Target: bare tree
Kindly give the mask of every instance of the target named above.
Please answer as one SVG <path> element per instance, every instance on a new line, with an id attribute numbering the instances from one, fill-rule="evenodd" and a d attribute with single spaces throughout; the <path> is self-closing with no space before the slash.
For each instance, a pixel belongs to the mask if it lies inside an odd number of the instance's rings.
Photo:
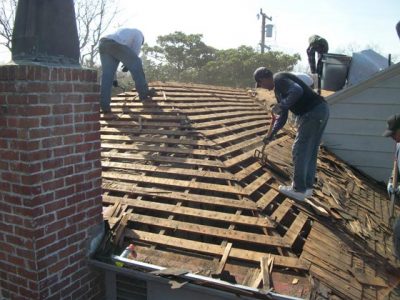
<path id="1" fill-rule="evenodd" d="M 118 0 L 74 0 L 80 47 L 80 60 L 81 64 L 90 67 L 94 67 L 96 63 L 96 57 L 98 54 L 98 46 L 100 38 L 109 27 L 116 17 L 118 10 Z M 0 0 L 0 36 L 4 41 L 0 43 L 10 51 L 12 47 L 12 34 L 17 6 L 18 0 Z"/>
<path id="2" fill-rule="evenodd" d="M 1 0 L 0 3 L 0 35 L 3 39 L 3 40 L 0 44 L 1 45 L 5 46 L 9 51 L 11 51 L 11 47 L 12 35 L 14 23 L 17 4 L 18 0 Z"/>
<path id="3" fill-rule="evenodd" d="M 114 20 L 118 12 L 118 0 L 75 0 L 75 7 L 81 55 L 81 64 L 91 67 L 95 66 L 96 60 L 98 53 L 99 40 Z"/>

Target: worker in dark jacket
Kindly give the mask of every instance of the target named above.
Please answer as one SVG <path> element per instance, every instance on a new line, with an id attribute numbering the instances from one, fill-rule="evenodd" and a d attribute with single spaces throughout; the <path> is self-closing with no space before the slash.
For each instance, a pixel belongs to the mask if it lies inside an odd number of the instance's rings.
<path id="1" fill-rule="evenodd" d="M 258 87 L 270 90 L 274 89 L 277 103 L 272 110 L 278 117 L 269 136 L 265 137 L 264 142 L 267 143 L 274 139 L 275 134 L 286 124 L 289 110 L 297 117 L 298 131 L 293 145 L 292 152 L 294 168 L 293 183 L 289 186 L 280 186 L 279 190 L 286 195 L 297 200 L 302 201 L 307 197 L 311 196 L 313 192 L 313 185 L 315 181 L 317 158 L 320 142 L 329 117 L 329 108 L 324 98 L 316 93 L 300 79 L 296 76 L 290 73 L 282 72 L 274 75 L 271 71 L 266 68 L 262 67 L 255 71 L 254 76 Z"/>
<path id="2" fill-rule="evenodd" d="M 400 38 L 400 21 L 399 21 L 396 26 L 396 29 L 398 37 Z"/>
<path id="3" fill-rule="evenodd" d="M 311 73 L 313 74 L 317 73 L 320 77 L 322 74 L 322 55 L 327 53 L 329 49 L 328 43 L 327 40 L 317 35 L 314 35 L 309 38 L 309 46 L 307 49 L 308 60 L 310 68 Z M 317 64 L 316 65 L 315 54 L 316 52 L 318 56 Z"/>
<path id="4" fill-rule="evenodd" d="M 400 114 L 395 114 L 388 118 L 387 123 L 387 130 L 382 134 L 386 137 L 391 137 L 396 143 L 396 147 L 395 158 L 397 161 L 397 170 L 393 170 L 393 172 L 397 172 L 398 176 L 400 173 L 400 154 L 399 156 L 400 148 Z M 398 217 L 394 220 L 393 234 L 393 238 L 395 253 L 398 259 L 400 259 L 400 218 Z M 397 196 L 397 201 L 400 194 L 400 189 L 399 185 L 395 186 L 393 184 L 392 178 L 390 178 L 387 185 L 387 190 L 390 198 L 393 193 Z M 400 176 L 397 177 L 400 178 Z"/>

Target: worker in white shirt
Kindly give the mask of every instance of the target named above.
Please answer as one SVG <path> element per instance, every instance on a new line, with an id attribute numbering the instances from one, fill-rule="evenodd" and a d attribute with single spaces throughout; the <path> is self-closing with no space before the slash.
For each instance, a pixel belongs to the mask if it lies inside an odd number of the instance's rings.
<path id="1" fill-rule="evenodd" d="M 123 28 L 112 34 L 107 35 L 100 40 L 99 49 L 100 56 L 102 67 L 101 94 L 101 108 L 104 113 L 110 112 L 111 92 L 114 76 L 120 62 L 123 63 L 125 72 L 129 70 L 135 83 L 136 89 L 139 95 L 139 100 L 144 101 L 150 99 L 155 93 L 154 89 L 149 90 L 145 77 L 141 60 L 139 56 L 144 41 L 144 37 L 141 31 L 137 29 Z"/>

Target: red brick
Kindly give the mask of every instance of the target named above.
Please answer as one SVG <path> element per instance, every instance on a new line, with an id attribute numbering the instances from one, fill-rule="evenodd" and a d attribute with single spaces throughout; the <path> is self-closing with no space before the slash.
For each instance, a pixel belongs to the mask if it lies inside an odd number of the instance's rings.
<path id="1" fill-rule="evenodd" d="M 49 182 L 43 184 L 43 190 L 44 192 L 49 191 L 51 191 L 62 188 L 64 185 L 64 180 L 65 179 L 62 178 Z"/>
<path id="2" fill-rule="evenodd" d="M 46 115 L 50 114 L 50 107 L 48 106 L 39 105 L 37 106 L 33 106 L 25 107 L 27 106 L 22 106 L 18 108 L 18 113 L 22 116 L 37 116 Z"/>
<path id="3" fill-rule="evenodd" d="M 7 223 L 15 225 L 23 225 L 24 223 L 24 219 L 22 217 L 15 215 L 4 214 L 4 221 Z"/>
<path id="4" fill-rule="evenodd" d="M 83 143 L 85 144 L 80 144 L 75 146 L 75 153 L 85 153 L 89 151 L 93 150 L 93 144 L 89 143 Z"/>
<path id="5" fill-rule="evenodd" d="M 56 234 L 50 234 L 52 235 L 48 235 L 36 241 L 36 245 L 37 249 L 41 249 L 46 247 L 50 245 L 56 241 L 57 239 L 57 238 Z"/>
<path id="6" fill-rule="evenodd" d="M 99 116 L 100 118 L 99 112 L 94 112 L 96 113 L 85 114 L 84 117 L 84 122 L 98 122 L 99 120 Z"/>
<path id="7" fill-rule="evenodd" d="M 39 270 L 46 269 L 52 265 L 54 265 L 58 260 L 58 255 L 53 253 L 53 255 L 47 256 L 44 258 L 37 261 L 37 266 Z"/>
<path id="8" fill-rule="evenodd" d="M 67 242 L 66 239 L 61 239 L 63 240 L 57 240 L 57 242 L 47 247 L 46 248 L 46 255 L 51 255 L 62 249 L 63 249 L 67 246 Z"/>
<path id="9" fill-rule="evenodd" d="M 74 243 L 83 241 L 86 238 L 86 234 L 84 232 L 80 232 L 78 233 L 77 233 L 67 239 L 67 243 L 69 244 L 73 244 Z"/>
<path id="10" fill-rule="evenodd" d="M 18 130 L 16 129 L 6 128 L 2 128 L 0 137 L 5 138 L 14 139 L 18 138 Z M 3 157 L 2 155 L 1 157 Z"/>
<path id="11" fill-rule="evenodd" d="M 48 270 L 49 273 L 56 273 L 64 269 L 68 266 L 68 258 L 65 258 L 61 259 L 55 264 L 49 267 Z"/>
<path id="12" fill-rule="evenodd" d="M 22 198 L 20 196 L 10 195 L 4 195 L 4 202 L 10 204 L 14 206 L 15 205 L 22 205 Z"/>
<path id="13" fill-rule="evenodd" d="M 83 141 L 83 135 L 81 134 L 77 134 L 73 135 L 65 136 L 64 135 L 63 140 L 64 145 L 77 144 L 82 143 Z"/>
<path id="14" fill-rule="evenodd" d="M 74 123 L 82 123 L 84 120 L 84 115 L 82 114 L 75 114 L 74 117 Z"/>
<path id="15" fill-rule="evenodd" d="M 35 141 L 19 140 L 14 140 L 10 142 L 10 146 L 14 151 L 18 150 L 27 151 L 31 151 L 39 149 L 40 143 L 39 141 Z"/>
<path id="16" fill-rule="evenodd" d="M 68 206 L 77 204 L 78 203 L 79 203 L 85 199 L 85 194 L 83 193 L 77 193 L 72 196 L 68 198 L 67 199 L 67 204 Z M 81 216 L 78 217 L 81 218 Z M 76 220 L 79 221 L 79 220 L 80 219 Z"/>
<path id="17" fill-rule="evenodd" d="M 74 105 L 74 111 L 75 113 L 90 112 L 92 111 L 92 105 L 90 104 L 78 104 Z M 86 100 L 86 95 L 85 98 Z"/>
<path id="18" fill-rule="evenodd" d="M 72 225 L 57 232 L 58 239 L 63 239 L 68 237 L 76 233 L 77 229 L 76 225 Z M 62 256 L 61 253 L 60 256 Z"/>
<path id="19" fill-rule="evenodd" d="M 55 221 L 55 214 L 53 213 L 47 213 L 45 214 L 35 218 L 34 222 L 36 226 L 40 227 L 41 226 L 45 226 L 50 223 Z"/>
<path id="20" fill-rule="evenodd" d="M 73 282 L 72 284 L 68 286 L 61 290 L 61 297 L 64 299 L 71 294 L 80 287 L 81 283 L 79 282 Z"/>
<path id="21" fill-rule="evenodd" d="M 63 146 L 65 147 L 56 148 L 53 150 L 55 158 L 56 157 L 64 157 L 68 155 L 73 153 L 74 151 L 73 146 Z"/>
<path id="22" fill-rule="evenodd" d="M 46 227 L 45 225 L 45 233 L 48 234 L 59 231 L 63 229 L 64 229 L 67 224 L 65 219 L 62 219 L 47 225 Z"/>
<path id="23" fill-rule="evenodd" d="M 85 136 L 85 142 L 98 141 L 100 141 L 100 132 L 93 132 L 91 133 L 87 133 Z"/>
<path id="24" fill-rule="evenodd" d="M 14 256 L 12 255 L 8 255 L 7 261 L 18 267 L 25 267 L 25 262 L 23 258 Z"/>
<path id="25" fill-rule="evenodd" d="M 74 168 L 76 173 L 80 173 L 85 172 L 92 169 L 92 163 L 90 162 L 83 162 L 85 163 L 75 164 Z"/>
<path id="26" fill-rule="evenodd" d="M 14 233 L 18 236 L 24 238 L 31 238 L 35 236 L 34 231 L 32 229 L 28 229 L 24 227 L 16 226 L 15 225 Z"/>
<path id="27" fill-rule="evenodd" d="M 49 128 L 36 128 L 38 129 L 33 129 L 29 130 L 29 138 L 34 139 L 44 138 L 47 137 L 51 136 L 51 129 Z"/>
<path id="28" fill-rule="evenodd" d="M 54 105 L 52 110 L 53 114 L 57 115 L 58 114 L 67 114 L 72 113 L 73 109 L 71 104 L 61 104 L 57 105 Z"/>
<path id="29" fill-rule="evenodd" d="M 62 209 L 66 207 L 66 199 L 60 199 L 62 200 L 58 200 L 45 204 L 45 211 L 46 213 L 51 212 L 53 212 L 57 210 Z M 56 197 L 56 199 L 59 199 L 61 197 Z M 57 191 L 56 194 L 57 196 Z"/>
<path id="30" fill-rule="evenodd" d="M 32 208 L 24 206 L 25 207 L 14 207 L 13 210 L 16 214 L 26 217 L 36 217 L 43 214 L 43 207 L 34 207 Z"/>
<path id="31" fill-rule="evenodd" d="M 73 92 L 73 85 L 70 83 L 63 82 L 59 83 L 55 83 L 51 84 L 51 88 L 50 88 L 53 93 L 69 93 Z"/>
<path id="32" fill-rule="evenodd" d="M 56 214 L 57 219 L 67 218 L 73 215 L 76 211 L 76 207 L 74 206 L 70 207 L 68 207 L 64 209 L 57 211 Z"/>
<path id="33" fill-rule="evenodd" d="M 88 181 L 94 179 L 101 178 L 101 172 L 103 171 L 99 170 L 94 170 L 86 174 L 85 175 L 85 181 Z"/>
<path id="34" fill-rule="evenodd" d="M 63 160 L 62 158 L 57 158 L 55 159 L 47 160 L 43 162 L 43 169 L 53 169 L 61 167 L 64 165 Z"/>
<path id="35" fill-rule="evenodd" d="M 86 94 L 84 97 L 84 101 L 85 103 L 100 102 L 100 95 L 98 94 Z M 92 107 L 91 109 L 92 111 L 97 107 Z"/>
<path id="36" fill-rule="evenodd" d="M 54 170 L 54 177 L 57 178 L 68 176 L 72 175 L 74 173 L 73 168 L 73 166 L 68 166 Z"/>
<path id="37" fill-rule="evenodd" d="M 84 178 L 84 175 L 78 174 L 80 175 L 76 174 L 78 175 L 74 175 L 66 178 L 66 186 L 68 186 L 76 184 L 83 182 Z"/>
<path id="38" fill-rule="evenodd" d="M 38 102 L 41 104 L 57 104 L 61 103 L 61 99 L 62 99 L 61 95 L 57 94 L 40 94 L 38 98 Z"/>
<path id="39" fill-rule="evenodd" d="M 74 133 L 74 128 L 71 126 L 59 126 L 61 127 L 56 127 L 53 129 L 53 133 L 54 135 L 58 135 L 62 136 L 69 135 Z"/>
<path id="40" fill-rule="evenodd" d="M 21 176 L 19 174 L 7 172 L 3 172 L 1 175 L 2 180 L 13 183 L 21 183 Z"/>
<path id="41" fill-rule="evenodd" d="M 77 155 L 72 155 L 65 157 L 64 158 L 64 165 L 71 165 L 81 163 L 83 160 L 83 158 L 81 154 Z"/>
<path id="42" fill-rule="evenodd" d="M 48 149 L 39 149 L 41 150 L 26 152 L 28 153 L 21 153 L 21 160 L 26 161 L 31 161 L 29 162 L 40 160 L 48 160 L 48 159 L 52 158 L 52 150 Z"/>
<path id="43" fill-rule="evenodd" d="M 16 249 L 16 253 L 18 257 L 22 257 L 24 258 L 32 261 L 36 259 L 36 256 L 34 250 L 30 249 L 24 249 L 20 247 L 17 247 Z"/>
<path id="44" fill-rule="evenodd" d="M 37 276 L 36 272 L 28 270 L 24 268 L 18 268 L 17 271 L 19 275 L 30 280 L 35 281 L 37 280 Z"/>
<path id="45" fill-rule="evenodd" d="M 73 194 L 74 194 L 75 190 L 74 186 L 71 186 L 60 190 L 57 190 L 55 193 L 57 199 L 64 198 L 69 196 Z"/>
<path id="46" fill-rule="evenodd" d="M 0 191 L 7 192 L 11 192 L 12 188 L 10 183 L 2 182 L 0 182 Z"/>
<path id="47" fill-rule="evenodd" d="M 62 95 L 63 103 L 68 103 L 72 104 L 81 103 L 83 102 L 83 98 L 82 95 L 78 94 L 65 94 L 67 95 Z"/>
<path id="48" fill-rule="evenodd" d="M 100 160 L 101 156 L 101 153 L 98 149 L 97 151 L 93 151 L 86 154 L 85 155 L 85 160 L 87 161 L 96 160 Z"/>
<path id="49" fill-rule="evenodd" d="M 67 268 L 63 270 L 61 274 L 61 278 L 67 277 L 79 270 L 79 263 L 73 262 Z"/>

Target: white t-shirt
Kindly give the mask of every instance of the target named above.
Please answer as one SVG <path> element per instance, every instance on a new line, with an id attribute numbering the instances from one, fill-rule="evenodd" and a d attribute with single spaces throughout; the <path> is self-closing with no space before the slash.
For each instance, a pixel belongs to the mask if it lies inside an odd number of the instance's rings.
<path id="1" fill-rule="evenodd" d="M 307 73 L 297 72 L 290 72 L 293 74 L 303 81 L 306 85 L 311 86 L 309 87 L 313 86 L 314 82 L 313 78 L 309 75 Z"/>
<path id="2" fill-rule="evenodd" d="M 140 54 L 141 47 L 143 43 L 144 39 L 144 37 L 141 31 L 137 29 L 126 28 L 122 28 L 112 34 L 107 35 L 103 38 L 111 39 L 120 44 L 126 45 L 134 51 L 136 55 Z"/>

